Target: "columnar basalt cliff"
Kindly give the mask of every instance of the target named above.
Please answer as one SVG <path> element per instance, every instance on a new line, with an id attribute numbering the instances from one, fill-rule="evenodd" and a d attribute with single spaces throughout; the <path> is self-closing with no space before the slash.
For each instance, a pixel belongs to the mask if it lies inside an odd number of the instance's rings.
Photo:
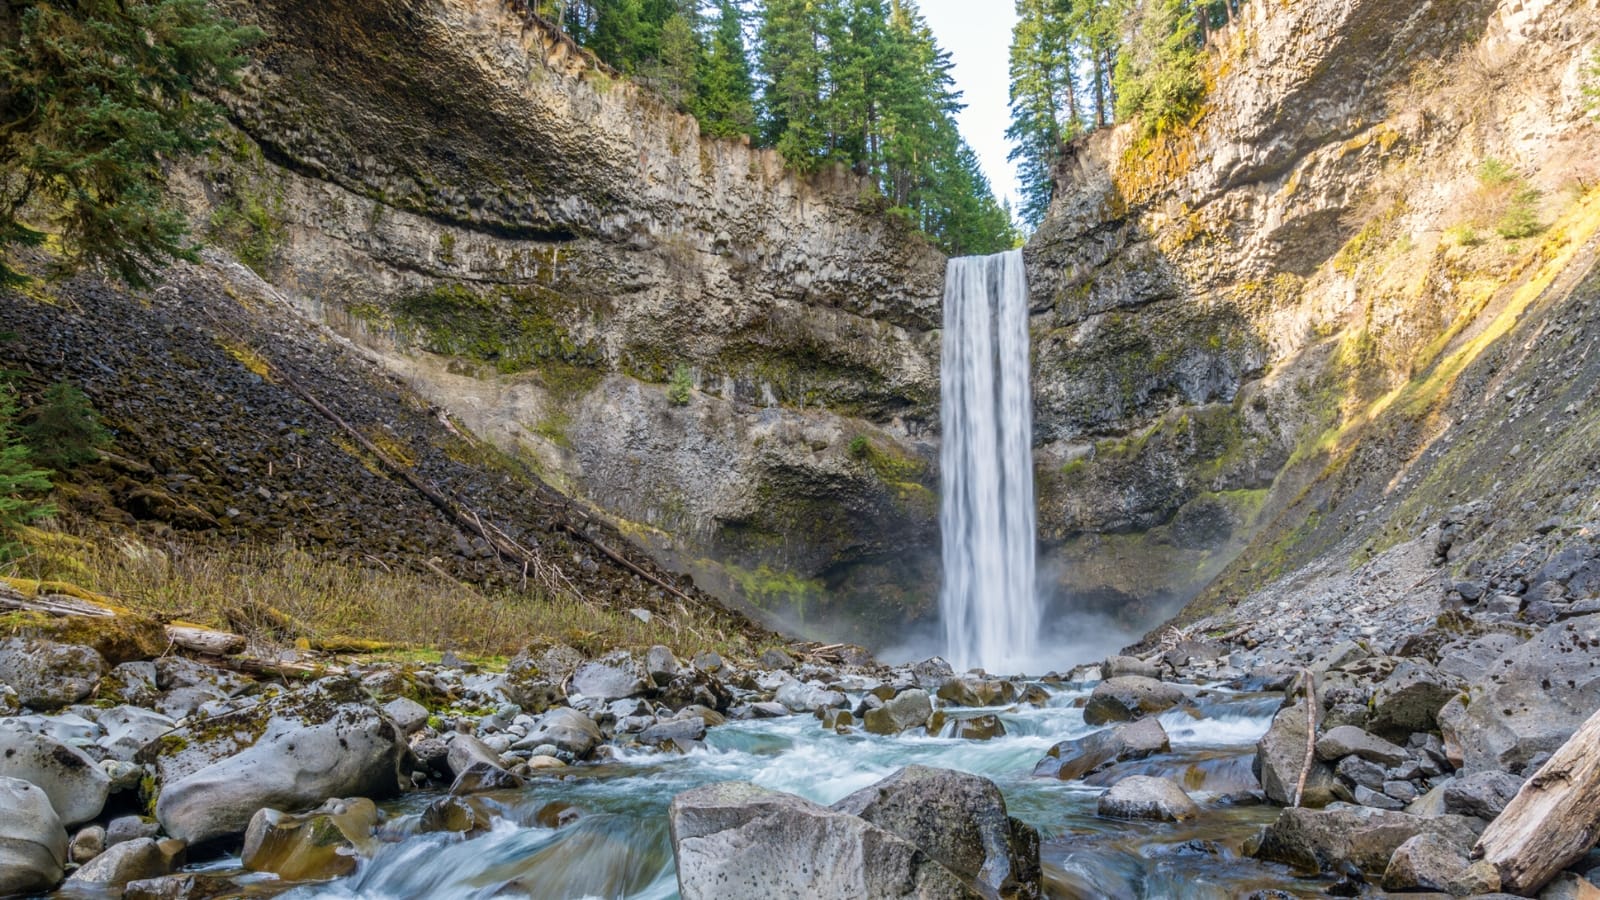
<path id="1" fill-rule="evenodd" d="M 502 0 L 410 0 L 400 3 L 227 3 L 231 14 L 266 31 L 242 87 L 226 100 L 237 127 L 227 151 L 188 171 L 184 181 L 208 232 L 253 264 L 306 311 L 348 336 L 480 435 L 533 460 L 546 481 L 611 513 L 619 524 L 711 590 L 813 625 L 844 615 L 847 633 L 866 638 L 931 610 L 937 586 L 937 532 L 931 438 L 938 407 L 937 334 L 944 257 L 924 239 L 885 211 L 872 188 L 840 169 L 804 179 L 787 174 L 776 153 L 700 136 L 695 122 L 600 64 L 543 23 Z"/>
<path id="2" fill-rule="evenodd" d="M 1467 529 L 1494 533 L 1472 552 L 1492 556 L 1556 513 L 1577 518 L 1597 495 L 1591 450 L 1577 449 L 1600 421 L 1600 408 L 1550 377 L 1593 364 L 1587 338 L 1593 290 L 1581 289 L 1600 224 L 1595 129 L 1579 85 L 1600 31 L 1600 11 L 1586 0 L 1401 4 L 1358 2 L 1254 3 L 1213 43 L 1206 106 L 1192 124 L 1152 138 L 1127 125 L 1070 147 L 1051 214 L 1028 248 L 1034 315 L 1040 527 L 1056 561 L 1060 597 L 1082 606 L 1098 603 L 1142 624 L 1199 596 L 1182 618 L 1224 627 L 1307 605 L 1315 583 L 1382 607 L 1422 588 L 1434 613 L 1471 557 L 1460 543 L 1445 569 L 1430 569 L 1441 520 L 1461 531 L 1464 505 L 1477 499 L 1496 512 Z M 1415 551 L 1422 563 L 1404 566 L 1385 555 Z M 1305 619 L 1277 626 L 1307 639 Z"/>

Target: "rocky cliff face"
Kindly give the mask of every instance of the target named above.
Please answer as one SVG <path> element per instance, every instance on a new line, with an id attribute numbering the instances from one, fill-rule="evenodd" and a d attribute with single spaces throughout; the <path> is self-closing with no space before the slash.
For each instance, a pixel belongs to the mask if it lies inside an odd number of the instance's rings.
<path id="1" fill-rule="evenodd" d="M 307 312 L 338 329 L 480 435 L 535 462 L 546 481 L 607 511 L 625 529 L 713 590 L 812 625 L 846 614 L 845 632 L 860 639 L 928 610 L 936 590 L 936 508 L 928 433 L 938 412 L 937 334 L 944 259 L 930 244 L 883 212 L 874 194 L 842 170 L 801 181 L 785 173 L 776 154 L 701 136 L 695 123 L 616 75 L 512 4 L 496 0 L 312 3 L 223 4 L 267 33 L 241 89 L 227 100 L 238 129 L 229 149 L 186 174 L 185 185 L 213 238 L 234 248 Z"/>
<path id="2" fill-rule="evenodd" d="M 1063 599 L 1111 608 L 1143 621 L 1201 595 L 1186 619 L 1224 610 L 1243 596 L 1295 597 L 1294 575 L 1314 559 L 1345 575 L 1393 545 L 1433 541 L 1429 528 L 1467 500 L 1533 508 L 1513 519 L 1555 514 L 1559 505 L 1528 480 L 1527 469 L 1571 471 L 1573 490 L 1593 490 L 1560 447 L 1600 418 L 1592 402 L 1574 397 L 1567 418 L 1525 418 L 1526 386 L 1496 401 L 1489 396 L 1544 366 L 1542 401 L 1553 400 L 1548 374 L 1587 362 L 1587 348 L 1570 358 L 1530 360 L 1522 351 L 1546 338 L 1544 315 L 1575 329 L 1596 230 L 1597 130 L 1581 103 L 1582 68 L 1600 34 L 1596 3 L 1579 0 L 1398 3 L 1358 2 L 1252 3 L 1211 60 L 1207 106 L 1191 126 L 1153 140 L 1126 126 L 1075 145 L 1060 174 L 1057 203 L 1027 251 L 1034 301 L 1040 518 Z M 1420 571 L 1389 565 L 1392 594 L 1403 595 Z M 1520 421 L 1513 429 L 1465 430 L 1501 415 Z"/>

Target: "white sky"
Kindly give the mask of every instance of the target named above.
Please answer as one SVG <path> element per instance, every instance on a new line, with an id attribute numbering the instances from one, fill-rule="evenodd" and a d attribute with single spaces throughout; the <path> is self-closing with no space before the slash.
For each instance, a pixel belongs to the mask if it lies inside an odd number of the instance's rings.
<path id="1" fill-rule="evenodd" d="M 920 7 L 940 46 L 951 53 L 954 66 L 952 74 L 967 106 L 957 118 L 962 134 L 977 154 L 998 198 L 1011 200 L 1014 209 L 1017 204 L 1018 185 L 1014 168 L 1006 159 L 1011 147 L 1004 135 L 1010 123 L 1008 66 L 1011 32 L 1017 18 L 1011 0 L 922 0 Z"/>

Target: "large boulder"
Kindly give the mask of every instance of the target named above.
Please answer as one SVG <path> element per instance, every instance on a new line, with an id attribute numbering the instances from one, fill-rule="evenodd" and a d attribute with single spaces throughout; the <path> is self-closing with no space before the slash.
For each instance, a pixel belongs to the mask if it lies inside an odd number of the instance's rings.
<path id="1" fill-rule="evenodd" d="M 1437 731 L 1438 715 L 1447 702 L 1458 695 L 1464 685 L 1459 678 L 1442 672 L 1424 661 L 1404 658 L 1387 677 L 1374 689 L 1370 703 L 1371 715 L 1368 720 L 1368 728 L 1377 735 L 1404 741 L 1411 733 Z"/>
<path id="2" fill-rule="evenodd" d="M 568 683 L 568 692 L 589 699 L 604 702 L 636 696 L 645 692 L 647 685 L 643 666 L 627 651 L 619 651 L 596 660 L 583 663 L 574 671 Z"/>
<path id="3" fill-rule="evenodd" d="M 1470 847 L 1458 844 L 1436 833 L 1425 833 L 1409 838 L 1395 850 L 1383 874 L 1382 886 L 1388 891 L 1435 891 L 1457 896 L 1481 895 L 1496 892 L 1500 889 L 1500 878 L 1494 866 L 1486 861 L 1473 862 L 1470 858 Z"/>
<path id="4" fill-rule="evenodd" d="M 847 897 L 868 900 L 975 900 L 980 896 L 918 846 L 857 816 L 824 807 L 798 797 L 737 781 L 701 787 L 675 796 L 669 810 L 669 823 L 676 860 L 680 895 L 685 900 L 770 900 L 774 898 Z"/>
<path id="5" fill-rule="evenodd" d="M 399 728 L 376 708 L 358 703 L 320 704 L 303 702 L 268 710 L 259 736 L 244 750 L 164 784 L 154 813 L 168 834 L 195 844 L 243 832 L 258 809 L 300 810 L 314 807 L 330 797 L 351 796 L 380 798 L 396 794 L 409 750 Z"/>
<path id="6" fill-rule="evenodd" d="M 70 826 L 93 820 L 103 811 L 110 792 L 111 778 L 86 754 L 47 735 L 31 733 L 12 726 L 0 725 L 0 775 L 28 782 L 44 790 L 62 824 Z"/>
<path id="7" fill-rule="evenodd" d="M 1305 762 L 1307 721 L 1306 706 L 1303 701 L 1281 708 L 1275 716 L 1266 734 L 1259 740 L 1253 768 L 1263 790 L 1273 802 L 1283 805 L 1291 803 Z M 1305 807 L 1319 808 L 1333 801 L 1336 782 L 1333 769 L 1323 762 L 1314 759 L 1301 801 Z"/>
<path id="8" fill-rule="evenodd" d="M 977 775 L 913 765 L 836 803 L 832 808 L 855 815 L 916 845 L 951 872 L 974 885 L 983 896 L 1020 900 L 1042 897 L 1038 834 L 1034 828 L 1009 816 L 1003 796 L 994 783 Z"/>
<path id="9" fill-rule="evenodd" d="M 1183 692 L 1175 686 L 1141 676 L 1122 676 L 1103 681 L 1093 690 L 1084 711 L 1085 722 L 1093 726 L 1133 720 L 1166 711 L 1179 704 L 1184 698 Z"/>
<path id="10" fill-rule="evenodd" d="M 1119 762 L 1142 759 L 1170 750 L 1169 737 L 1157 719 L 1142 719 L 1097 731 L 1085 737 L 1054 744 L 1035 767 L 1033 775 L 1068 780 L 1080 778 Z"/>
<path id="11" fill-rule="evenodd" d="M 776 691 L 774 700 L 793 712 L 800 713 L 814 712 L 820 709 L 845 707 L 849 702 L 843 693 L 812 684 L 788 678 Z"/>
<path id="12" fill-rule="evenodd" d="M 931 699 L 926 691 L 916 688 L 902 691 L 879 707 L 867 710 L 863 717 L 863 726 L 867 732 L 883 735 L 895 735 L 912 728 L 925 726 L 933 712 Z"/>
<path id="13" fill-rule="evenodd" d="M 530 748 L 546 744 L 554 745 L 559 750 L 575 759 L 585 758 L 604 738 L 597 724 L 585 714 L 567 707 L 558 707 L 547 712 L 518 744 L 527 744 Z"/>
<path id="14" fill-rule="evenodd" d="M 1145 776 L 1130 776 L 1120 780 L 1098 800 L 1097 814 L 1105 818 L 1135 819 L 1168 822 L 1185 821 L 1198 818 L 1200 809 L 1177 783 L 1168 778 Z"/>
<path id="15" fill-rule="evenodd" d="M 15 690 L 19 702 L 24 706 L 39 710 L 57 709 L 83 700 L 89 696 L 109 668 L 104 658 L 92 648 L 34 639 L 12 638 L 0 642 L 0 683 L 8 684 Z"/>
<path id="16" fill-rule="evenodd" d="M 967 707 L 986 707 L 1006 705 L 1015 703 L 1018 695 L 1016 685 L 1010 681 L 970 676 L 959 676 L 946 681 L 937 690 L 937 698 L 951 705 Z"/>
<path id="17" fill-rule="evenodd" d="M 1479 820 L 1449 815 L 1427 818 L 1397 812 L 1341 804 L 1325 809 L 1287 808 L 1263 833 L 1254 854 L 1257 858 L 1286 864 L 1301 872 L 1312 873 L 1338 871 L 1346 862 L 1376 881 L 1385 872 L 1394 853 L 1404 843 L 1417 835 L 1433 834 L 1456 846 L 1472 846 L 1484 825 Z"/>
<path id="18" fill-rule="evenodd" d="M 46 891 L 61 881 L 67 857 L 68 837 L 45 792 L 37 786 L 19 779 L 0 776 L 0 833 L 0 896 Z"/>
<path id="19" fill-rule="evenodd" d="M 1511 649 L 1489 666 L 1485 678 L 1457 694 L 1441 710 L 1438 721 L 1450 756 L 1465 771 L 1500 770 L 1522 773 L 1537 755 L 1556 752 L 1600 705 L 1600 665 L 1596 665 L 1596 648 L 1600 646 L 1600 615 L 1591 615 L 1552 625 L 1531 641 Z"/>

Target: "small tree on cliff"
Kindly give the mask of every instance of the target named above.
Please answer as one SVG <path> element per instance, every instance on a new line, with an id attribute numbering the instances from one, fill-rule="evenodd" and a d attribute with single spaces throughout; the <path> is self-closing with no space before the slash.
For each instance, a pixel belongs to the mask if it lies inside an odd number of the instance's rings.
<path id="1" fill-rule="evenodd" d="M 20 439 L 16 429 L 17 403 L 15 387 L 0 381 L 0 562 L 16 556 L 15 536 L 18 529 L 38 519 L 53 513 L 54 508 L 40 497 L 52 488 L 48 471 L 34 467 L 31 451 Z"/>
<path id="2" fill-rule="evenodd" d="M 67 270 L 84 265 L 100 266 L 135 286 L 147 283 L 158 264 L 176 258 L 193 258 L 183 217 L 163 201 L 163 166 L 174 158 L 206 148 L 221 119 L 219 109 L 196 92 L 233 83 L 242 61 L 237 51 L 258 34 L 217 16 L 202 0 L 0 0 L 0 252 L 13 245 L 40 245 L 50 233 L 60 239 L 60 261 Z M 25 276 L 0 258 L 0 283 L 15 283 Z"/>

